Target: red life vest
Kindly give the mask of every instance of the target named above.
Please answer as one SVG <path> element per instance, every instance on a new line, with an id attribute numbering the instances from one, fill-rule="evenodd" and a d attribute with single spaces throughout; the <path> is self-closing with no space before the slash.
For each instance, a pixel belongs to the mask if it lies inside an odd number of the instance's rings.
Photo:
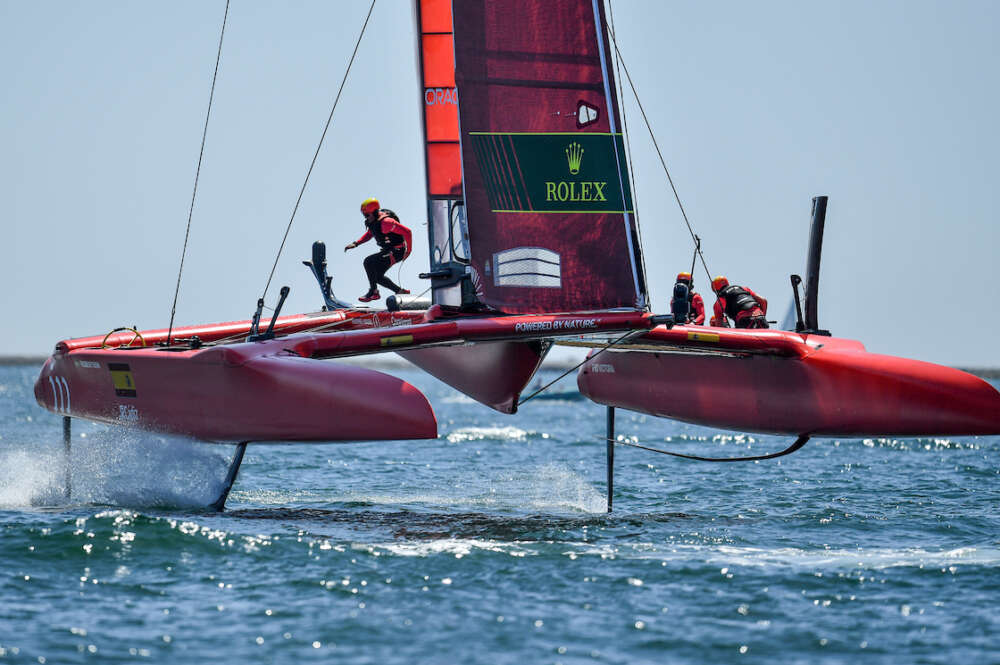
<path id="1" fill-rule="evenodd" d="M 371 221 L 367 220 L 365 222 L 366 228 L 372 235 L 378 245 L 384 249 L 389 249 L 401 246 L 405 243 L 405 238 L 400 234 L 395 232 L 385 233 L 382 229 L 384 219 L 389 218 L 399 224 L 399 218 L 393 211 L 386 209 L 381 209 L 375 219 Z"/>

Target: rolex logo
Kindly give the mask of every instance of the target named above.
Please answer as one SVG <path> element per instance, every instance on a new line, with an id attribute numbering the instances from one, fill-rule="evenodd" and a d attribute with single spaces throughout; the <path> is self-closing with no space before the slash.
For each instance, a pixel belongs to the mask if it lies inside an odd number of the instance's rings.
<path id="1" fill-rule="evenodd" d="M 584 149 L 576 142 L 571 142 L 565 151 L 567 156 L 570 175 L 575 175 L 579 173 Z"/>
<path id="2" fill-rule="evenodd" d="M 545 202 L 580 203 L 607 202 L 605 187 L 609 185 L 607 181 L 588 181 L 582 182 L 575 179 L 571 181 L 545 181 Z M 580 172 L 584 148 L 580 143 L 573 141 L 565 149 L 570 174 L 575 176 Z"/>

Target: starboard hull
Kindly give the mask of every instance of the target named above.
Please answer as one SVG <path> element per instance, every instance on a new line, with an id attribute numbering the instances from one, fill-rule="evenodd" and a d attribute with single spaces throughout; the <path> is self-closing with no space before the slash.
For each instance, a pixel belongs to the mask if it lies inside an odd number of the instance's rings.
<path id="1" fill-rule="evenodd" d="M 812 337 L 779 331 L 744 331 L 679 327 L 670 332 L 658 327 L 641 339 L 642 350 L 610 351 L 591 357 L 577 375 L 581 393 L 599 403 L 713 427 L 776 434 L 804 434 L 853 437 L 943 435 L 987 435 L 1000 433 L 1000 394 L 993 386 L 968 373 L 934 364 L 866 352 L 859 342 L 827 337 Z M 686 341 L 686 348 L 670 347 L 680 339 Z"/>

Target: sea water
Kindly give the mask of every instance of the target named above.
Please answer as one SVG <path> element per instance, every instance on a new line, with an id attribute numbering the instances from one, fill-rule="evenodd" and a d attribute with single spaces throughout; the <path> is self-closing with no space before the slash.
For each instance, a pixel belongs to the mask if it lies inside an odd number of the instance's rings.
<path id="1" fill-rule="evenodd" d="M 0 662 L 45 663 L 525 663 L 1000 663 L 1000 437 L 843 440 L 818 438 L 790 457 L 757 463 L 713 464 L 676 459 L 618 446 L 613 514 L 605 513 L 605 409 L 586 401 L 529 401 L 515 417 L 492 412 L 415 369 L 391 370 L 426 392 L 439 418 L 439 440 L 310 445 L 251 445 L 224 513 L 199 509 L 220 489 L 233 447 L 185 442 L 74 420 L 67 503 L 61 419 L 37 407 L 31 391 L 38 367 L 0 365 Z M 618 411 L 618 434 L 630 441 L 701 455 L 746 455 L 780 450 L 790 439 L 724 432 Z M 574 390 L 572 375 L 551 390 Z"/>

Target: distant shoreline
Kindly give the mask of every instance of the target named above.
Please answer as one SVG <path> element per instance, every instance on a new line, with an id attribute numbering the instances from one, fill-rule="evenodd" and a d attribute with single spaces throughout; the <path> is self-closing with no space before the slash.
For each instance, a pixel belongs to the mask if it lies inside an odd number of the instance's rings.
<path id="1" fill-rule="evenodd" d="M 48 356 L 0 356 L 0 365 L 36 365 L 40 367 L 46 360 Z"/>
<path id="2" fill-rule="evenodd" d="M 341 359 L 356 364 L 363 364 L 369 367 L 378 368 L 398 368 L 415 367 L 410 363 L 400 358 L 386 357 L 370 361 L 363 361 L 358 357 Z M 48 356 L 0 356 L 0 366 L 23 366 L 34 365 L 41 368 Z M 984 379 L 1000 380 L 1000 368 L 957 367 L 956 369 L 967 372 Z M 578 361 L 567 359 L 556 361 L 548 361 L 543 364 L 542 369 L 568 369 L 576 365 Z"/>

